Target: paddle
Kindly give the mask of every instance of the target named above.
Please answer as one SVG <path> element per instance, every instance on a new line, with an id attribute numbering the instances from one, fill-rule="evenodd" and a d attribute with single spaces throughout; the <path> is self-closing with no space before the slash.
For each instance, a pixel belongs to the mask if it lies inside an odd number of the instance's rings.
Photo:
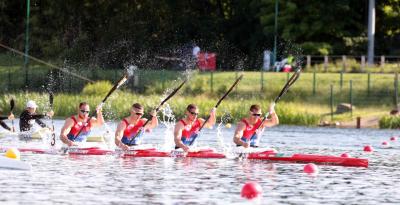
<path id="1" fill-rule="evenodd" d="M 55 136 L 54 123 L 53 118 L 51 118 L 52 128 L 52 137 L 51 146 L 54 146 L 55 144 Z M 53 105 L 54 97 L 52 92 L 49 92 L 49 99 L 50 105 L 50 109 L 53 110 Z"/>
<path id="2" fill-rule="evenodd" d="M 290 87 L 296 82 L 299 77 L 301 72 L 301 68 L 300 68 L 295 71 L 295 72 L 286 83 L 281 91 L 277 97 L 275 98 L 273 103 L 276 104 L 281 98 L 284 94 L 286 94 Z M 260 127 L 263 123 L 268 117 L 270 114 L 268 111 L 262 121 L 258 126 L 256 130 L 260 128 Z"/>
<path id="3" fill-rule="evenodd" d="M 222 96 L 214 107 L 215 108 L 217 108 L 220 104 L 233 89 L 239 82 L 243 77 L 243 74 L 239 76 L 227 92 Z M 207 118 L 199 129 L 198 132 L 199 134 L 200 132 L 203 128 L 210 118 L 210 116 L 207 117 Z M 189 145 L 190 147 L 194 142 L 197 137 L 198 137 L 198 133 L 194 138 Z"/>
<path id="4" fill-rule="evenodd" d="M 155 110 L 156 112 L 157 113 L 161 107 L 162 106 L 163 106 L 165 102 L 166 102 L 178 92 L 181 88 L 187 81 L 187 79 L 185 80 L 163 100 L 158 106 Z M 129 141 L 129 145 L 127 146 L 131 146 L 131 144 L 136 137 L 140 135 L 141 131 L 140 129 L 139 133 L 138 131 L 135 136 Z M 147 119 L 146 122 L 140 127 L 145 127 L 148 123 L 151 120 Z"/>
<path id="5" fill-rule="evenodd" d="M 10 113 L 14 113 L 13 112 L 15 105 L 15 100 L 12 98 L 10 101 Z M 14 121 L 12 118 L 12 132 L 15 132 Z"/>
<path id="6" fill-rule="evenodd" d="M 137 68 L 133 66 L 130 66 L 128 70 L 126 70 L 126 71 L 119 81 L 117 81 L 117 82 L 107 94 L 100 104 L 99 105 L 101 108 L 103 105 L 112 93 L 125 83 L 128 79 L 128 78 L 132 76 L 134 71 Z M 86 126 L 87 125 L 82 126 L 82 127 L 74 138 L 74 140 L 75 140 Z M 93 118 L 95 114 L 91 115 L 85 124 L 87 123 Z"/>

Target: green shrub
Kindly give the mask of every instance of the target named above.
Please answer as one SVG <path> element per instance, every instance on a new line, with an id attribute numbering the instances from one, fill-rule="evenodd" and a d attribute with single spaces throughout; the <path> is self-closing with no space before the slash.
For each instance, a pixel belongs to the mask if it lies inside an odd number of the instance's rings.
<path id="1" fill-rule="evenodd" d="M 396 129 L 400 128 L 400 117 L 396 116 L 383 116 L 379 121 L 379 127 L 382 129 Z"/>
<path id="2" fill-rule="evenodd" d="M 83 89 L 82 92 L 83 95 L 95 95 L 104 96 L 110 91 L 113 86 L 110 81 L 97 81 L 97 82 L 86 84 Z"/>

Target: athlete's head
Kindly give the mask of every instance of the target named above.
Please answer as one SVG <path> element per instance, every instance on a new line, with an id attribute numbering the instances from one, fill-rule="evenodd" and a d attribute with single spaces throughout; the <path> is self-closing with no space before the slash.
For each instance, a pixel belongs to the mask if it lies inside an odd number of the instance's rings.
<path id="1" fill-rule="evenodd" d="M 135 116 L 139 117 L 139 118 L 143 116 L 144 112 L 144 109 L 142 105 L 138 103 L 134 103 L 132 106 L 130 113 L 131 113 L 131 116 Z"/>
<path id="2" fill-rule="evenodd" d="M 189 119 L 190 120 L 195 120 L 197 117 L 199 113 L 199 111 L 198 107 L 194 104 L 189 104 L 186 109 L 185 115 L 186 113 L 186 115 Z"/>
<path id="3" fill-rule="evenodd" d="M 90 110 L 89 104 L 86 102 L 81 102 L 80 104 L 79 102 L 78 111 L 78 116 L 82 117 L 83 118 L 89 116 Z"/>
<path id="4" fill-rule="evenodd" d="M 262 115 L 261 108 L 259 105 L 255 104 L 251 105 L 249 112 L 251 118 L 257 118 L 261 116 Z"/>

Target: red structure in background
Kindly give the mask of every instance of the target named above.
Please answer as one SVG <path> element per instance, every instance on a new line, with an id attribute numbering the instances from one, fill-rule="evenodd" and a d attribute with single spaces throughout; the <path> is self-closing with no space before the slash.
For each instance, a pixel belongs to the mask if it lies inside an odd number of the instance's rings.
<path id="1" fill-rule="evenodd" d="M 204 53 L 200 52 L 198 55 L 198 66 L 201 71 L 215 71 L 216 69 L 216 54 L 214 53 Z"/>

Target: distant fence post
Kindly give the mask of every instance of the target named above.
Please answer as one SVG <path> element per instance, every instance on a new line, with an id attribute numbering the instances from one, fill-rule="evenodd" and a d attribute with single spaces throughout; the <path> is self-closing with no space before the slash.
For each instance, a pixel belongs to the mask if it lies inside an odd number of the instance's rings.
<path id="1" fill-rule="evenodd" d="M 365 62 L 366 64 L 365 60 L 365 56 L 361 56 L 361 72 L 364 72 L 365 68 Z"/>
<path id="2" fill-rule="evenodd" d="M 346 72 L 347 68 L 347 57 L 344 55 L 342 55 L 342 72 Z"/>
<path id="3" fill-rule="evenodd" d="M 287 72 L 286 81 L 287 82 L 288 82 L 290 77 L 289 78 L 290 74 L 291 73 Z"/>
<path id="4" fill-rule="evenodd" d="M 383 67 L 385 66 L 385 57 L 383 54 L 380 58 L 380 66 Z"/>
<path id="5" fill-rule="evenodd" d="M 343 86 L 343 73 L 345 72 L 342 72 L 344 71 L 340 72 L 340 90 L 342 90 Z"/>
<path id="6" fill-rule="evenodd" d="M 334 113 L 333 108 L 334 101 L 333 96 L 333 86 L 331 83 L 330 88 L 330 101 L 331 115 L 331 121 L 333 121 L 333 116 L 334 114 L 333 111 Z"/>
<path id="7" fill-rule="evenodd" d="M 394 102 L 396 109 L 398 105 L 398 74 L 396 71 L 395 75 L 394 84 Z"/>
<path id="8" fill-rule="evenodd" d="M 11 72 L 9 67 L 8 72 L 8 87 L 7 85 L 8 91 L 11 91 L 12 88 L 11 83 Z"/>
<path id="9" fill-rule="evenodd" d="M 313 78 L 313 95 L 317 94 L 316 93 L 316 72 L 314 69 Z"/>
<path id="10" fill-rule="evenodd" d="M 138 87 L 139 85 L 139 75 L 134 75 L 134 82 L 133 83 L 134 87 Z"/>
<path id="11" fill-rule="evenodd" d="M 353 101 L 352 86 L 352 80 L 350 80 L 349 95 L 350 106 L 350 110 L 351 118 L 353 117 Z"/>
<path id="12" fill-rule="evenodd" d="M 311 65 L 311 56 L 309 55 L 307 55 L 307 61 L 306 68 L 309 69 L 310 69 Z"/>
<path id="13" fill-rule="evenodd" d="M 213 71 L 210 71 L 210 88 L 212 94 L 213 92 Z"/>
<path id="14" fill-rule="evenodd" d="M 261 85 L 261 91 L 265 90 L 264 89 L 264 71 L 262 68 L 261 73 L 261 83 L 260 81 Z"/>
<path id="15" fill-rule="evenodd" d="M 328 56 L 325 55 L 324 58 L 324 71 L 327 72 L 328 68 Z"/>
<path id="16" fill-rule="evenodd" d="M 235 79 L 238 79 L 238 71 L 235 71 Z M 235 90 L 237 93 L 238 86 L 235 86 Z"/>
<path id="17" fill-rule="evenodd" d="M 369 97 L 370 93 L 371 82 L 370 79 L 371 73 L 369 72 L 368 72 L 367 87 L 367 94 Z"/>

